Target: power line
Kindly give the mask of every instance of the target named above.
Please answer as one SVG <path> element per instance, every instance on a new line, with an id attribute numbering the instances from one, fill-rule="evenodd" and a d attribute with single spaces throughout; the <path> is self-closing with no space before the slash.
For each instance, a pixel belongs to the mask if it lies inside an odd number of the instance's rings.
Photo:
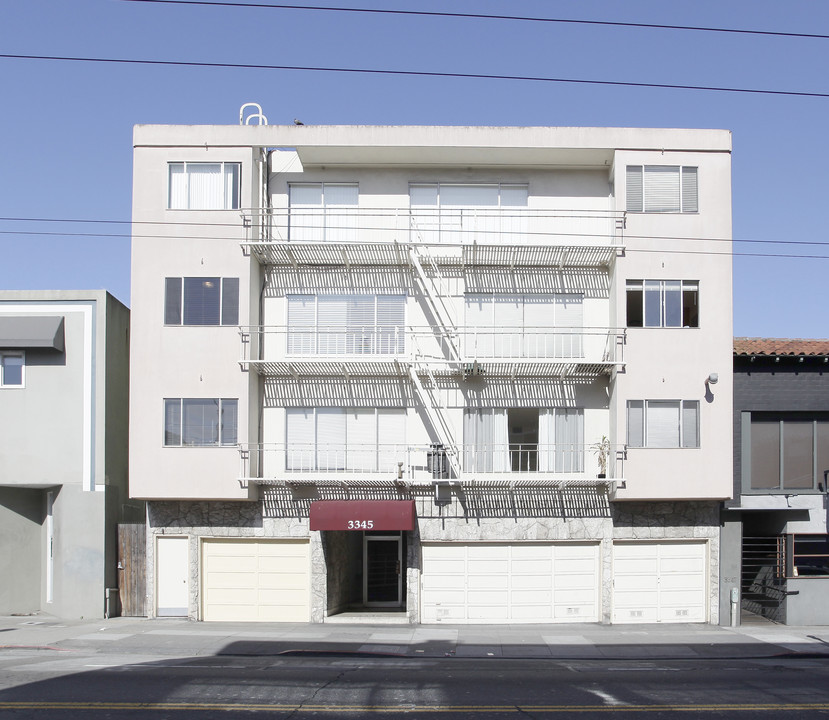
<path id="1" fill-rule="evenodd" d="M 298 71 L 421 77 L 521 81 L 551 83 L 665 89 L 687 90 L 795 97 L 829 98 L 829 93 L 697 85 L 561 78 L 541 76 L 511 75 L 382 69 L 240 63 L 156 60 L 92 57 L 15 54 L 0 54 L 0 59 L 41 60 L 50 61 L 181 67 Z"/>
<path id="2" fill-rule="evenodd" d="M 176 227 L 228 228 L 243 229 L 243 225 L 236 223 L 174 221 L 148 221 L 60 218 L 28 217 L 0 217 L 1 222 L 133 225 L 167 226 Z M 738 238 L 693 237 L 660 235 L 643 235 L 623 232 L 624 239 L 691 242 L 736 243 L 793 246 L 806 246 L 829 247 L 829 241 L 781 240 Z M 0 234 L 8 234 L 100 237 L 171 238 L 182 237 L 186 239 L 216 239 L 215 236 L 193 235 L 142 235 L 134 233 L 85 233 L 3 230 Z M 607 234 L 597 233 L 580 233 L 568 232 L 564 233 L 537 231 L 523 231 L 519 234 L 527 236 L 554 237 L 607 238 Z M 399 228 L 374 226 L 337 226 L 328 224 L 326 227 L 331 230 L 382 231 L 393 232 Z M 495 230 L 491 231 L 476 229 L 471 230 L 453 229 L 452 233 L 502 234 L 502 231 Z M 387 213 L 360 212 L 360 218 L 379 218 L 388 217 Z M 318 226 L 298 225 L 294 221 L 291 226 L 296 229 L 319 229 Z M 504 218 L 515 218 L 520 216 L 506 214 L 500 216 Z"/>
<path id="3" fill-rule="evenodd" d="M 670 30 L 692 31 L 794 38 L 829 39 L 829 35 L 824 34 L 772 31 L 717 27 L 593 20 L 490 14 L 447 12 L 383 9 L 356 7 L 313 6 L 305 5 L 257 3 L 253 2 L 227 2 L 211 0 L 121 0 L 128 2 L 183 5 L 233 7 L 267 9 L 281 9 L 409 16 L 442 17 L 470 19 L 486 19 L 544 23 L 568 24 Z"/>

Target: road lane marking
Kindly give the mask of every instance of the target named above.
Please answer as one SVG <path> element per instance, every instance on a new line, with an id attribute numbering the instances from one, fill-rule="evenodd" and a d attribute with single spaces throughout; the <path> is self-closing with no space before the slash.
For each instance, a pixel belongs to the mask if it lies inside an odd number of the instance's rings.
<path id="1" fill-rule="evenodd" d="M 764 703 L 743 704 L 731 703 L 691 705 L 686 704 L 652 705 L 423 705 L 341 705 L 218 703 L 158 702 L 56 702 L 0 701 L 0 710 L 51 710 L 80 711 L 144 710 L 173 711 L 177 710 L 194 711 L 238 711 L 344 713 L 385 713 L 392 714 L 421 713 L 534 713 L 645 712 L 776 712 L 829 711 L 829 702 L 815 703 Z"/>
<path id="2" fill-rule="evenodd" d="M 626 705 L 625 702 L 602 690 L 586 688 L 579 688 L 595 695 L 604 700 L 607 705 L 612 706 Z"/>

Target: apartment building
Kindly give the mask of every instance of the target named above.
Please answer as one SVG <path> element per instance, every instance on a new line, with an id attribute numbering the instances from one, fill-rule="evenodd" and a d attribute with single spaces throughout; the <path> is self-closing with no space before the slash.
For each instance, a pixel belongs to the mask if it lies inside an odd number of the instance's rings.
<path id="1" fill-rule="evenodd" d="M 721 578 L 721 616 L 728 623 L 733 609 L 735 621 L 754 621 L 758 617 L 794 625 L 829 625 L 829 608 L 825 605 L 829 586 L 829 488 L 829 340 L 817 340 L 739 337 L 734 339 L 734 498 L 726 503 L 723 515 Z"/>
<path id="2" fill-rule="evenodd" d="M 599 128 L 280 126 L 137 126 L 135 130 L 132 280 L 131 495 L 148 501 L 148 597 L 151 613 L 208 620 L 358 621 L 370 613 L 409 623 L 566 622 L 718 622 L 719 504 L 731 495 L 731 384 L 730 135 L 727 131 Z"/>
<path id="3" fill-rule="evenodd" d="M 116 544 L 118 523 L 144 519 L 144 507 L 127 499 L 127 458 L 129 310 L 104 290 L 87 291 L 0 291 L 0 615 L 45 613 L 68 618 L 101 618 L 118 610 L 119 569 Z"/>

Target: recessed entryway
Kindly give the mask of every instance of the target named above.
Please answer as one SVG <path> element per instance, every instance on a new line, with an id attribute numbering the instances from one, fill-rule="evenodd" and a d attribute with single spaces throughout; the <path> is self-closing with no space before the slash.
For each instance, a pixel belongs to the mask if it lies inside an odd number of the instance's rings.
<path id="1" fill-rule="evenodd" d="M 403 538 L 400 532 L 377 534 L 365 533 L 363 540 L 363 604 L 368 608 L 392 607 L 403 607 Z"/>

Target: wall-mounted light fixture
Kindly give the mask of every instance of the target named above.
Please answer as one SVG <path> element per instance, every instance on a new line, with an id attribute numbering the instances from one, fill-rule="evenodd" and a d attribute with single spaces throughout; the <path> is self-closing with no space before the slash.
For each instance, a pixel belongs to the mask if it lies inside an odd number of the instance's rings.
<path id="1" fill-rule="evenodd" d="M 712 374 L 711 372 L 706 380 L 706 384 L 712 385 L 717 384 L 719 378 L 718 377 L 718 373 L 716 373 L 712 372 Z"/>

